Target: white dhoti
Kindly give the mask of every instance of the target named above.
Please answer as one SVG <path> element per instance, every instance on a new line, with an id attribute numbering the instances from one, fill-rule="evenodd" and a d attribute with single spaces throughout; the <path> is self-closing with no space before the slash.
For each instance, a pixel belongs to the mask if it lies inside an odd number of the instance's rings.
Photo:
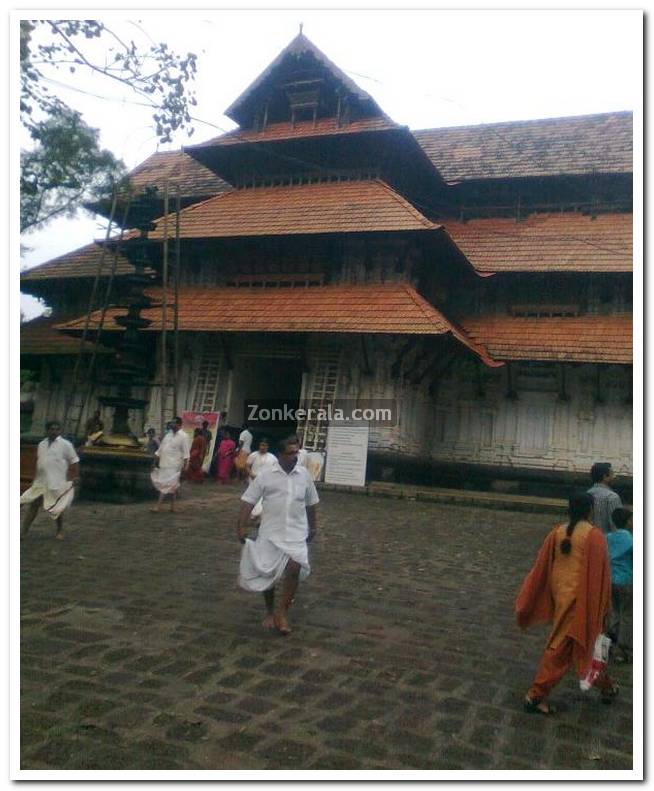
<path id="1" fill-rule="evenodd" d="M 260 534 L 256 541 L 246 539 L 242 549 L 240 562 L 238 584 L 247 591 L 262 592 L 268 590 L 276 584 L 282 577 L 289 559 L 297 562 L 300 566 L 300 580 L 306 579 L 310 573 L 310 568 L 306 541 L 283 542 L 278 540 L 274 542 Z"/>
<path id="2" fill-rule="evenodd" d="M 71 480 L 58 489 L 49 489 L 42 481 L 36 480 L 32 486 L 23 493 L 20 499 L 20 504 L 29 504 L 42 497 L 43 499 L 43 507 L 52 519 L 57 519 L 71 504 L 74 498 L 74 486 Z"/>
<path id="3" fill-rule="evenodd" d="M 154 469 L 151 474 L 151 479 L 154 486 L 161 494 L 172 494 L 177 492 L 180 487 L 180 481 L 181 469 L 179 466 L 171 467 L 160 467 Z"/>

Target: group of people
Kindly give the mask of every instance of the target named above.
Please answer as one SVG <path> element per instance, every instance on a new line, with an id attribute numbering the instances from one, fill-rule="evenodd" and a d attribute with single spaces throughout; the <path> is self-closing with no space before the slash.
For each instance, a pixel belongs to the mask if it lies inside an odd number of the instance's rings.
<path id="1" fill-rule="evenodd" d="M 523 628 L 540 623 L 553 624 L 538 669 L 523 702 L 525 711 L 549 716 L 555 711 L 547 696 L 571 667 L 583 680 L 591 667 L 597 638 L 606 633 L 612 642 L 612 661 L 630 662 L 632 654 L 633 517 L 612 487 L 615 477 L 610 463 L 595 463 L 591 469 L 592 487 L 570 495 L 567 521 L 554 527 L 547 535 L 534 564 L 521 586 L 515 606 L 518 625 Z M 316 532 L 318 495 L 298 438 L 292 435 L 281 442 L 278 456 L 271 454 L 266 439 L 251 453 L 252 436 L 245 426 L 239 438 L 238 452 L 246 454 L 245 463 L 248 485 L 242 496 L 236 531 L 242 547 L 238 578 L 241 588 L 263 594 L 266 611 L 264 626 L 285 635 L 291 632 L 288 615 L 300 581 L 310 574 L 308 547 Z M 63 514 L 73 500 L 80 462 L 72 444 L 61 436 L 60 423 L 49 421 L 46 438 L 38 445 L 36 474 L 31 487 L 20 497 L 28 507 L 20 531 L 25 536 L 41 505 L 56 523 L 56 539 L 63 539 Z M 196 430 L 192 447 L 182 429 L 182 419 L 176 416 L 156 451 L 152 479 L 160 498 L 152 510 L 157 512 L 168 493 L 173 511 L 181 476 L 194 462 L 196 471 L 204 461 L 207 447 L 206 426 Z M 604 667 L 593 683 L 607 703 L 618 693 L 618 686 Z M 226 467 L 219 464 L 229 454 L 233 460 L 237 447 L 226 429 L 217 450 L 219 477 L 226 478 Z M 247 537 L 254 523 L 258 524 L 257 537 Z M 274 593 L 281 586 L 279 597 Z"/>
<path id="2" fill-rule="evenodd" d="M 614 476 L 610 463 L 595 463 L 591 470 L 592 487 L 587 491 L 574 492 L 570 497 L 567 523 L 557 525 L 547 536 L 519 592 L 515 606 L 518 625 L 523 628 L 540 623 L 553 623 L 537 672 L 524 700 L 524 710 L 530 713 L 552 715 L 556 709 L 547 701 L 550 691 L 573 666 L 580 680 L 586 677 L 592 665 L 597 638 L 605 633 L 612 641 L 612 659 L 616 662 L 630 661 L 632 649 L 632 613 L 633 557 L 632 512 L 622 507 L 621 499 L 612 487 Z M 604 702 L 610 702 L 618 692 L 618 686 L 604 667 L 594 682 Z"/>

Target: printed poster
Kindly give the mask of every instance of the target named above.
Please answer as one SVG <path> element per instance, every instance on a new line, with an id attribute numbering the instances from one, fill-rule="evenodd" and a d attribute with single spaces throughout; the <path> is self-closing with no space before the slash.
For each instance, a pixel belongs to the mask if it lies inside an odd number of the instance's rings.
<path id="1" fill-rule="evenodd" d="M 208 429 L 211 433 L 211 439 L 202 467 L 204 472 L 208 473 L 213 455 L 220 416 L 220 412 L 197 412 L 187 411 L 181 413 L 182 423 L 182 430 L 186 433 L 191 444 L 193 441 L 195 428 L 201 428 L 204 421 L 208 422 Z"/>

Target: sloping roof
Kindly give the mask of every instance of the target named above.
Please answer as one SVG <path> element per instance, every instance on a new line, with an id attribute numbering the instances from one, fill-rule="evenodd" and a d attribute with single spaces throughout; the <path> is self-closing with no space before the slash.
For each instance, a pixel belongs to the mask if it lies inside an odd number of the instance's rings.
<path id="1" fill-rule="evenodd" d="M 327 69 L 336 80 L 348 91 L 360 101 L 367 103 L 377 111 L 381 112 L 375 100 L 338 67 L 305 36 L 300 32 L 279 54 L 235 101 L 223 113 L 228 117 L 240 122 L 242 111 L 253 95 L 271 76 L 287 57 L 310 53 L 323 66 Z"/>
<path id="2" fill-rule="evenodd" d="M 25 283 L 63 278 L 94 278 L 97 272 L 98 266 L 102 257 L 103 246 L 95 242 L 32 268 L 22 273 L 20 277 L 21 283 Z M 123 256 L 119 254 L 116 266 L 116 274 L 121 275 L 133 273 L 135 267 Z M 107 248 L 102 269 L 103 276 L 109 276 L 113 261 L 113 252 Z"/>
<path id="3" fill-rule="evenodd" d="M 414 135 L 444 179 L 450 183 L 480 179 L 498 179 L 545 176 L 575 175 L 597 173 L 631 173 L 633 168 L 633 118 L 631 112 L 616 112 L 593 115 L 420 130 L 414 131 Z"/>
<path id="4" fill-rule="evenodd" d="M 80 350 L 80 340 L 66 335 L 54 328 L 57 324 L 62 323 L 62 316 L 39 317 L 20 325 L 20 355 L 76 355 Z M 98 344 L 97 353 L 111 353 L 110 349 Z M 86 342 L 84 347 L 86 352 L 91 352 L 93 348 L 92 343 Z"/>
<path id="5" fill-rule="evenodd" d="M 629 214 L 600 214 L 594 219 L 584 214 L 571 212 L 534 214 L 521 221 L 509 218 L 474 219 L 464 223 L 442 220 L 444 228 L 464 255 L 479 272 L 630 272 L 633 268 L 633 251 L 632 244 L 633 216 Z"/>
<path id="6" fill-rule="evenodd" d="M 439 227 L 426 218 L 407 201 L 383 182 L 377 180 L 359 181 L 325 182 L 291 186 L 258 187 L 231 191 L 185 209 L 180 214 L 180 238 L 203 238 L 385 231 L 406 231 L 435 229 Z M 156 229 L 149 234 L 149 239 L 163 239 L 163 223 L 163 217 L 157 223 Z M 171 237 L 175 230 L 174 214 L 168 224 Z"/>
<path id="7" fill-rule="evenodd" d="M 232 188 L 225 181 L 183 151 L 174 151 L 170 152 L 156 152 L 130 172 L 129 176 L 131 184 L 136 191 L 142 190 L 146 187 L 158 187 L 162 197 L 166 180 L 169 180 L 169 192 L 172 200 L 178 184 L 182 196 L 193 197 L 211 196 L 225 191 Z"/>
<path id="8" fill-rule="evenodd" d="M 262 131 L 247 129 L 242 130 L 237 129 L 198 145 L 184 147 L 188 151 L 216 146 L 233 145 L 244 143 L 261 143 L 291 139 L 348 134 L 363 132 L 403 128 L 387 117 L 372 117 L 352 121 L 346 124 L 339 125 L 336 118 L 323 118 L 312 121 L 297 121 L 294 125 L 289 121 L 270 124 Z"/>
<path id="9" fill-rule="evenodd" d="M 561 361 L 632 364 L 633 322 L 631 315 L 616 315 L 608 316 L 588 315 L 583 317 L 565 318 L 554 317 L 542 318 L 530 318 L 499 316 L 472 316 L 460 320 L 461 325 L 473 340 L 485 346 L 493 357 L 499 360 Z"/>
<path id="10" fill-rule="evenodd" d="M 321 286 L 301 288 L 290 288 L 182 287 L 179 292 L 178 311 L 179 329 L 187 331 L 232 332 L 312 332 L 423 335 L 439 335 L 450 333 L 490 365 L 497 364 L 486 355 L 485 350 L 470 342 L 463 331 L 452 324 L 448 319 L 407 284 L 401 283 Z M 147 331 L 156 331 L 162 328 L 161 312 L 159 308 L 142 311 L 142 315 L 153 322 Z M 82 330 L 84 319 L 59 324 L 61 329 L 76 331 Z M 108 311 L 105 327 L 118 330 L 111 319 L 125 310 Z M 161 295 L 161 289 L 149 289 L 148 293 L 157 300 Z"/>

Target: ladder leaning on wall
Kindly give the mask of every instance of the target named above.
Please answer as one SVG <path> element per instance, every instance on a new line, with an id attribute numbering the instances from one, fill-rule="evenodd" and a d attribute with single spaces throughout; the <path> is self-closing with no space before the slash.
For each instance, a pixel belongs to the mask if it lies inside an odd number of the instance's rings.
<path id="1" fill-rule="evenodd" d="M 301 407 L 305 409 L 310 408 L 314 410 L 327 409 L 328 404 L 333 404 L 336 398 L 340 371 L 341 349 L 332 345 L 318 347 L 313 356 L 312 370 L 309 376 L 309 383 L 302 400 Z M 298 423 L 298 433 L 303 439 L 303 447 L 309 451 L 324 450 L 326 446 L 328 421 L 319 419 L 318 414 L 315 412 Z"/>
<path id="2" fill-rule="evenodd" d="M 83 415 L 93 393 L 95 381 L 95 365 L 107 311 L 111 300 L 120 247 L 130 208 L 131 194 L 127 195 L 118 237 L 112 240 L 111 235 L 115 227 L 114 223 L 118 200 L 118 192 L 114 189 L 109 220 L 89 299 L 85 321 L 75 361 L 71 383 L 64 404 L 64 410 L 62 422 L 62 432 L 73 437 L 79 436 Z M 109 245 L 113 241 L 114 247 L 106 285 L 102 293 L 100 282 L 103 276 Z M 92 317 L 99 312 L 97 320 Z"/>

